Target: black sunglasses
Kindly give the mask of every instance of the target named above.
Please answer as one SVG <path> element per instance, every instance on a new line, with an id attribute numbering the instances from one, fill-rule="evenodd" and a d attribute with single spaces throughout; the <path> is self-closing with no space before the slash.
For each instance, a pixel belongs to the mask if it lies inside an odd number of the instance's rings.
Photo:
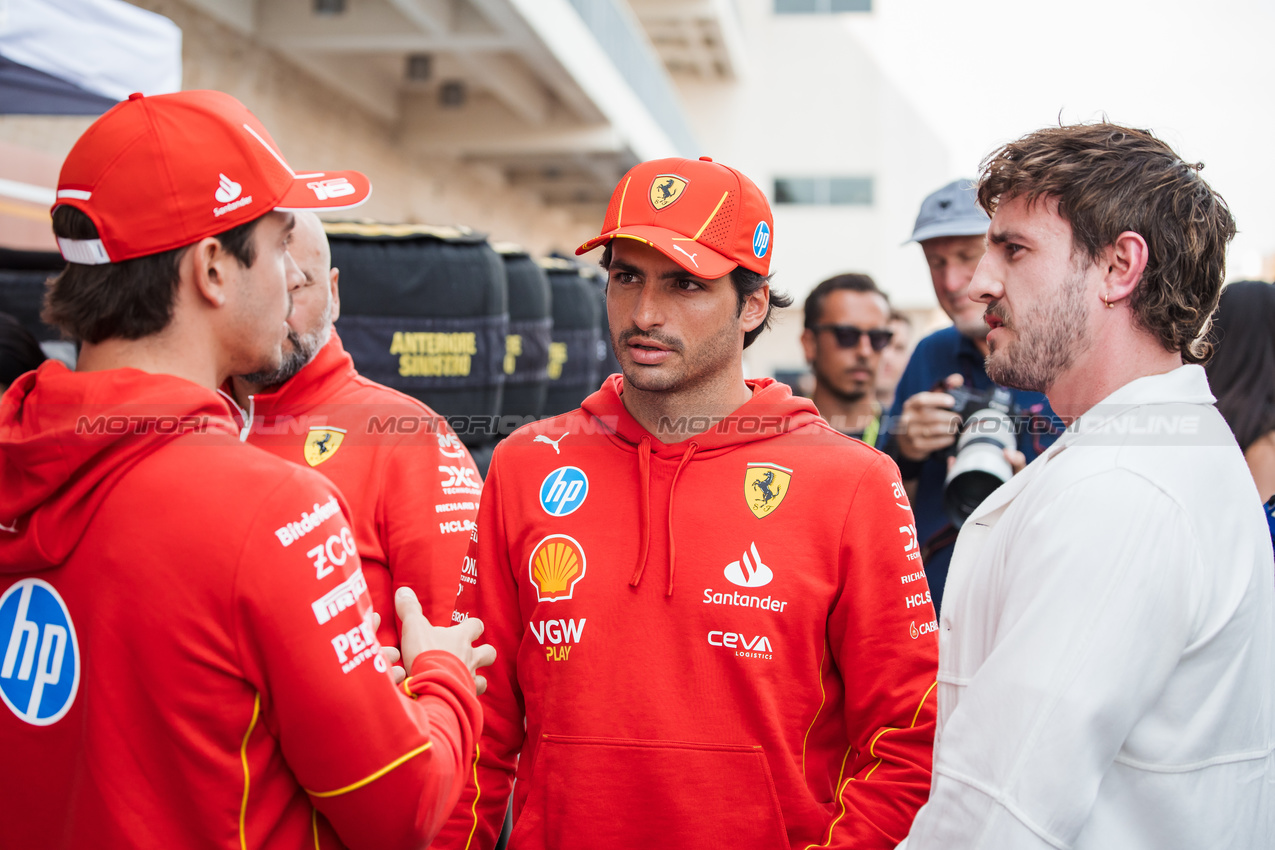
<path id="1" fill-rule="evenodd" d="M 878 329 L 864 330 L 852 325 L 843 325 L 823 324 L 814 326 L 810 329 L 816 332 L 826 330 L 834 332 L 838 346 L 842 348 L 853 348 L 858 346 L 862 336 L 867 335 L 872 350 L 880 352 L 891 343 L 894 332 L 889 329 Z"/>

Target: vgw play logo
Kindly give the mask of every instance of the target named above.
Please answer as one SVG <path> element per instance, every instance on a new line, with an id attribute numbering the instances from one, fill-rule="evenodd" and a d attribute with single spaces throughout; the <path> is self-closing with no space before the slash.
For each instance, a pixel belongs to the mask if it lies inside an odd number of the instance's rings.
<path id="1" fill-rule="evenodd" d="M 29 578 L 13 584 L 0 597 L 0 659 L 0 697 L 12 712 L 25 722 L 39 726 L 50 725 L 63 717 L 71 707 L 78 689 L 80 674 L 80 659 L 75 631 L 65 602 L 51 585 L 41 579 Z"/>

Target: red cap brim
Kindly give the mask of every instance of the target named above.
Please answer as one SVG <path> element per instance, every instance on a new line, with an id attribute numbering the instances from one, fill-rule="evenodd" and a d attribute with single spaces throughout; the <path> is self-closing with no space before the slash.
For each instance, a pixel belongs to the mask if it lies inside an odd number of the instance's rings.
<path id="1" fill-rule="evenodd" d="M 293 184 L 274 207 L 280 210 L 340 210 L 353 208 L 363 204 L 371 195 L 371 185 L 369 179 L 358 171 L 330 171 L 324 172 L 296 174 Z"/>
<path id="2" fill-rule="evenodd" d="M 673 230 L 649 225 L 637 225 L 630 227 L 624 227 L 595 237 L 577 248 L 575 252 L 578 256 L 617 238 L 631 239 L 647 244 L 661 252 L 691 274 L 707 280 L 717 279 L 731 273 L 739 264 Z"/>

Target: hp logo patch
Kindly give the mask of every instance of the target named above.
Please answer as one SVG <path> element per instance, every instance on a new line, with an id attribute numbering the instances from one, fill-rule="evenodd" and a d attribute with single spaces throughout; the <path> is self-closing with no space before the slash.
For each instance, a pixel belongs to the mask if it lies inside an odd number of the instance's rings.
<path id="1" fill-rule="evenodd" d="M 80 677 L 80 659 L 75 631 L 65 602 L 51 585 L 41 579 L 27 578 L 9 587 L 0 599 L 0 696 L 13 713 L 29 724 L 43 726 L 53 724 L 65 715 L 74 701 Z"/>
<path id="2" fill-rule="evenodd" d="M 765 257 L 769 247 L 771 231 L 765 220 L 758 222 L 753 235 L 753 250 L 756 257 L 760 259 Z"/>
<path id="3" fill-rule="evenodd" d="M 558 517 L 570 514 L 579 508 L 585 501 L 588 491 L 588 480 L 583 470 L 569 466 L 556 469 L 545 478 L 540 489 L 540 500 L 542 507 L 549 515 Z"/>

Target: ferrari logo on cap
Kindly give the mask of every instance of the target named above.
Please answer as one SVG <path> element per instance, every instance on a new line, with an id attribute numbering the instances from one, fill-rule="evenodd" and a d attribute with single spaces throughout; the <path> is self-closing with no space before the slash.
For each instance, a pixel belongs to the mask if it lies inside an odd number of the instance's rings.
<path id="1" fill-rule="evenodd" d="M 687 185 L 687 181 L 683 178 L 670 174 L 662 174 L 655 177 L 650 187 L 649 196 L 651 202 L 657 211 L 662 210 L 674 203 L 681 197 Z"/>
<path id="2" fill-rule="evenodd" d="M 332 457 L 342 444 L 346 433 L 345 429 L 320 427 L 312 427 L 306 439 L 304 446 L 304 456 L 307 463 L 312 467 L 319 465 Z"/>
<path id="3" fill-rule="evenodd" d="M 744 482 L 744 495 L 749 508 L 757 518 L 764 518 L 774 511 L 783 501 L 788 491 L 793 470 L 767 463 L 749 463 L 747 469 Z"/>

